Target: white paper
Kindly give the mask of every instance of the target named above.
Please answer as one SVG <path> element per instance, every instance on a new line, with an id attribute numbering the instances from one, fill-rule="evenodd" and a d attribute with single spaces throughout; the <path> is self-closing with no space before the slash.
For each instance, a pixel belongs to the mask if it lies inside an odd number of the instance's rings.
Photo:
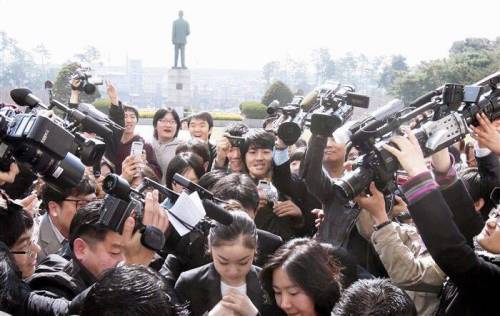
<path id="1" fill-rule="evenodd" d="M 173 207 L 169 210 L 168 217 L 170 222 L 174 227 L 181 237 L 190 232 L 190 229 L 186 228 L 182 223 L 175 218 L 172 214 L 186 223 L 194 227 L 200 220 L 204 218 L 206 214 L 201 201 L 197 192 L 194 192 L 188 195 L 186 192 L 182 192 Z"/>

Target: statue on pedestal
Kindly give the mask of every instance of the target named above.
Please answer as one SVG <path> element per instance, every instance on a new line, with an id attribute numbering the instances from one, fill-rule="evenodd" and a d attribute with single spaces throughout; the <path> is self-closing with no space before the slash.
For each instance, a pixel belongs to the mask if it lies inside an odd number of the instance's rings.
<path id="1" fill-rule="evenodd" d="M 173 22 L 172 33 L 172 42 L 174 45 L 175 58 L 174 59 L 174 66 L 171 68 L 175 69 L 179 68 L 178 63 L 179 51 L 181 56 L 181 69 L 188 69 L 185 65 L 185 46 L 187 41 L 187 37 L 190 33 L 190 29 L 189 24 L 186 20 L 183 19 L 183 11 L 181 10 L 178 14 L 179 18 Z"/>

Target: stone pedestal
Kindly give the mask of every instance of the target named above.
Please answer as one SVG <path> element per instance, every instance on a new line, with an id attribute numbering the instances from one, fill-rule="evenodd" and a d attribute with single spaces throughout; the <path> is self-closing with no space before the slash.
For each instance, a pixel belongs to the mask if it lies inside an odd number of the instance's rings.
<path id="1" fill-rule="evenodd" d="M 181 117 L 185 108 L 191 108 L 192 104 L 191 103 L 192 98 L 191 87 L 191 82 L 190 71 L 187 69 L 169 69 L 168 74 L 168 80 L 167 103 L 168 105 L 175 108 Z"/>

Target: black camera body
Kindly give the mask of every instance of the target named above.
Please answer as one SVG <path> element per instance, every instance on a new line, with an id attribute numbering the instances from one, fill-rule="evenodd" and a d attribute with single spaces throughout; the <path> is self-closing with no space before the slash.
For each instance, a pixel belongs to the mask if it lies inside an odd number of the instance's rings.
<path id="1" fill-rule="evenodd" d="M 72 88 L 73 88 L 86 93 L 86 94 L 91 95 L 95 93 L 97 84 L 98 85 L 102 85 L 103 84 L 102 80 L 93 80 L 92 76 L 90 72 L 91 71 L 90 67 L 79 67 L 74 73 L 71 77 L 71 81 L 74 80 L 80 80 L 80 84 L 76 87 L 72 86 Z"/>
<path id="2" fill-rule="evenodd" d="M 57 123 L 52 119 L 42 115 L 24 114 L 16 114 L 13 110 L 2 111 L 0 113 L 0 155 L 1 159 L 0 166 L 0 171 L 8 171 L 11 163 L 15 161 L 28 164 L 32 172 L 43 177 L 44 181 L 56 188 L 71 187 L 75 186 L 80 182 L 83 177 L 85 167 L 78 158 L 71 153 L 71 149 L 74 142 L 74 136 Z"/>
<path id="3" fill-rule="evenodd" d="M 275 101 L 268 107 L 267 112 L 273 117 L 271 125 L 265 128 L 277 135 L 282 139 L 285 144 L 289 146 L 295 143 L 299 138 L 302 132 L 303 124 L 302 125 L 303 117 L 300 105 L 303 99 L 303 96 L 294 96 L 291 102 L 286 105 L 280 107 L 278 101 Z"/>
<path id="4" fill-rule="evenodd" d="M 143 194 L 132 189 L 127 181 L 119 176 L 114 174 L 110 174 L 103 180 L 103 190 L 108 194 L 105 198 L 101 211 L 101 216 L 100 221 L 102 224 L 116 232 L 121 233 L 126 219 L 133 213 L 136 221 L 136 229 L 139 223 L 142 223 L 143 213 L 143 209 L 145 204 Z"/>
<path id="5" fill-rule="evenodd" d="M 329 134 L 339 127 L 345 122 L 351 118 L 355 107 L 369 108 L 369 97 L 354 93 L 355 89 L 351 86 L 333 82 L 328 82 L 318 87 L 314 92 L 306 97 L 299 96 L 295 96 L 291 103 L 283 107 L 274 107 L 270 112 L 268 107 L 268 113 L 278 114 L 271 127 L 283 141 L 286 145 L 290 146 L 296 142 L 302 133 L 303 128 L 312 128 L 312 122 L 314 115 L 316 125 L 319 129 L 313 128 L 313 133 L 318 131 L 322 134 Z M 328 133 L 332 126 L 335 128 L 329 133 Z M 328 119 L 329 115 L 333 119 Z"/>

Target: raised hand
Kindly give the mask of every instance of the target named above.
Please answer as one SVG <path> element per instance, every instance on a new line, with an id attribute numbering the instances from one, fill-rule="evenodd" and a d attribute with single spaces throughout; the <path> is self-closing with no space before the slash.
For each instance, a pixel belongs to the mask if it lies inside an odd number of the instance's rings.
<path id="1" fill-rule="evenodd" d="M 135 222 L 135 218 L 131 215 L 125 222 L 122 234 L 122 243 L 124 251 L 125 262 L 128 264 L 137 264 L 148 265 L 154 256 L 155 251 L 149 249 L 142 245 L 141 240 L 141 234 L 140 229 L 134 232 Z M 165 232 L 169 225 L 169 222 L 165 212 L 161 208 L 158 201 L 158 191 L 154 190 L 153 193 L 149 192 L 146 194 L 143 218 L 142 219 L 143 226 L 153 226 L 164 232 Z"/>
<path id="2" fill-rule="evenodd" d="M 375 224 L 377 225 L 387 221 L 388 220 L 388 216 L 385 209 L 385 202 L 383 194 L 378 190 L 373 182 L 371 182 L 369 187 L 371 195 L 369 195 L 362 193 L 354 199 L 362 209 L 363 207 L 371 216 Z"/>
<path id="3" fill-rule="evenodd" d="M 471 126 L 472 133 L 471 136 L 478 141 L 479 146 L 484 148 L 485 147 L 489 149 L 498 155 L 500 155 L 500 134 L 495 127 L 484 113 L 476 114 L 476 118 L 480 124 L 477 127 Z"/>
<path id="4" fill-rule="evenodd" d="M 111 101 L 111 104 L 117 106 L 119 103 L 118 97 L 118 93 L 116 89 L 113 84 L 109 81 L 106 81 L 106 90 L 109 97 Z"/>
<path id="5" fill-rule="evenodd" d="M 407 129 L 406 132 L 408 138 L 401 136 L 396 136 L 391 138 L 391 141 L 394 145 L 384 144 L 382 147 L 392 154 L 397 158 L 401 165 L 407 172 L 410 177 L 412 177 L 420 173 L 424 172 L 428 170 L 424 158 L 423 154 L 417 139 L 411 130 Z M 394 146 L 396 144 L 397 148 Z"/>

